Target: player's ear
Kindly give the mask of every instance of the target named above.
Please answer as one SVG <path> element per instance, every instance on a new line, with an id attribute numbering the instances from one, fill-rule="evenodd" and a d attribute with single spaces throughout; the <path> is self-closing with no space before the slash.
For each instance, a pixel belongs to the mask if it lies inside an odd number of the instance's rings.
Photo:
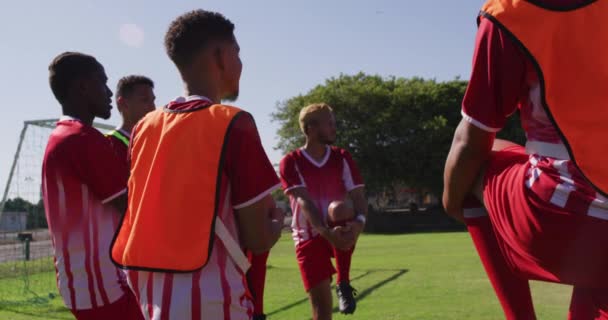
<path id="1" fill-rule="evenodd" d="M 220 70 L 224 71 L 226 67 L 225 54 L 225 49 L 220 45 L 218 45 L 215 49 L 213 53 L 213 57 L 215 61 L 215 62 Z"/>
<path id="2" fill-rule="evenodd" d="M 118 111 L 122 113 L 128 107 L 127 105 L 126 98 L 125 100 L 123 96 L 118 96 L 116 99 L 116 104 Z"/>
<path id="3" fill-rule="evenodd" d="M 68 87 L 68 92 L 72 92 L 76 95 L 74 96 L 83 97 L 87 97 L 91 87 L 91 82 L 89 78 L 87 77 L 81 77 L 77 79 L 76 79 L 71 83 L 69 89 Z"/>
<path id="4" fill-rule="evenodd" d="M 216 48 L 214 52 L 214 56 L 217 60 L 218 67 L 223 71 L 231 67 L 232 60 L 232 53 L 234 42 L 232 41 L 227 41 L 221 40 L 223 41 L 218 41 Z"/>

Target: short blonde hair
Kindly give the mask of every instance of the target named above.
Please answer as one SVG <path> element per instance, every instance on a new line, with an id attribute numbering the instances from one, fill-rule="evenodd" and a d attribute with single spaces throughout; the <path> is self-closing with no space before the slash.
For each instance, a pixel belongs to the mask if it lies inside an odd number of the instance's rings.
<path id="1" fill-rule="evenodd" d="M 313 125 L 317 123 L 321 114 L 326 113 L 333 114 L 333 110 L 328 104 L 324 103 L 316 103 L 307 106 L 301 109 L 299 116 L 299 122 L 301 130 L 306 135 L 308 126 Z"/>

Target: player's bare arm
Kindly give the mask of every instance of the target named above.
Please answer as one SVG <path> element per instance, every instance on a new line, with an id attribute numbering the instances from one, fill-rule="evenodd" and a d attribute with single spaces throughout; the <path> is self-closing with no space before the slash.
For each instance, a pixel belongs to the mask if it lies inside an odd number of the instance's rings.
<path id="1" fill-rule="evenodd" d="M 492 149 L 492 145 L 495 138 L 495 133 L 491 133 L 478 128 L 462 119 L 455 132 L 451 148 L 446 161 L 444 173 L 444 183 L 443 204 L 446 211 L 449 215 L 458 220 L 463 221 L 463 215 L 462 204 L 466 196 L 472 192 L 476 180 L 481 174 L 482 168 L 484 163 L 488 158 Z"/>
<path id="2" fill-rule="evenodd" d="M 347 224 L 357 237 L 363 231 L 368 212 L 368 204 L 365 195 L 365 187 L 359 187 L 350 191 L 349 195 L 352 201 L 355 212 L 355 219 Z"/>
<path id="3" fill-rule="evenodd" d="M 299 187 L 288 191 L 288 194 L 293 196 L 301 207 L 304 214 L 313 227 L 320 235 L 326 239 L 335 247 L 339 249 L 346 250 L 352 246 L 352 242 L 343 236 L 344 227 L 339 227 L 329 228 L 326 222 L 321 218 L 322 216 L 317 207 L 311 199 L 305 187 Z"/>
<path id="4" fill-rule="evenodd" d="M 284 214 L 282 210 L 277 208 L 275 203 L 270 194 L 259 201 L 236 211 L 240 237 L 245 248 L 250 250 L 255 254 L 265 252 L 271 249 L 280 237 L 284 218 Z"/>

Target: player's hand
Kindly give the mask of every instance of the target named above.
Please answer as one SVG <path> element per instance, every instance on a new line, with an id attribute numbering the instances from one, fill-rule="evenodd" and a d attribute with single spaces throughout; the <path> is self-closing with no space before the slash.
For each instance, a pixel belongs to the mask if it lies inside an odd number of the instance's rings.
<path id="1" fill-rule="evenodd" d="M 327 240 L 336 248 L 342 250 L 348 250 L 354 246 L 356 240 L 356 236 L 348 226 L 339 226 L 329 229 Z"/>
<path id="2" fill-rule="evenodd" d="M 357 238 L 358 240 L 359 235 L 363 232 L 365 224 L 362 222 L 358 220 L 353 220 L 355 221 L 351 221 L 347 222 L 346 226 L 350 228 L 355 237 L 355 242 Z"/>
<path id="3" fill-rule="evenodd" d="M 351 226 L 347 225 L 342 227 L 337 227 L 340 232 L 341 232 L 342 236 L 342 237 L 347 243 L 347 249 L 350 250 L 355 244 L 358 238 L 358 233 L 354 230 L 353 230 Z"/>

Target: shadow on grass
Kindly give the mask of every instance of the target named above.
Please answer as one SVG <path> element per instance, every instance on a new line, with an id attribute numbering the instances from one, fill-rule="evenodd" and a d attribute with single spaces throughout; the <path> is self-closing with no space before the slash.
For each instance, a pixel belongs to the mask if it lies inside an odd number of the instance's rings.
<path id="1" fill-rule="evenodd" d="M 407 272 L 407 269 L 370 269 L 368 270 L 364 270 L 364 273 L 358 276 L 351 279 L 351 282 L 355 282 L 358 280 L 377 272 L 394 272 L 394 274 L 387 278 L 360 292 L 357 296 L 356 300 L 358 301 L 362 300 L 368 296 L 369 294 L 387 284 L 397 279 Z M 267 312 L 267 316 L 271 316 L 308 302 L 308 297 L 306 297 L 268 313 Z M 334 313 L 338 311 L 338 306 L 333 309 Z M 335 287 L 332 284 L 332 291 Z"/>
<path id="2" fill-rule="evenodd" d="M 32 312 L 28 312 L 20 310 L 15 310 L 6 308 L 2 311 L 5 311 L 16 314 L 29 317 L 29 319 L 55 319 L 60 320 L 71 319 L 69 315 L 71 315 L 68 310 L 59 310 L 47 311 L 36 313 Z"/>
<path id="3" fill-rule="evenodd" d="M 3 311 L 12 313 L 31 317 L 31 319 L 67 319 L 70 317 L 65 313 L 69 311 L 63 306 L 52 305 L 51 301 L 56 298 L 55 296 L 43 297 L 29 291 L 36 296 L 31 298 L 17 301 L 4 301 L 0 302 L 0 311 Z M 26 308 L 31 310 L 23 310 Z"/>
<path id="4" fill-rule="evenodd" d="M 358 293 L 356 297 L 357 302 L 358 301 L 362 300 L 374 291 L 387 284 L 397 279 L 407 272 L 409 271 L 406 269 L 402 269 L 400 270 L 396 270 L 395 269 L 396 273 L 389 277 L 364 290 Z M 338 307 L 334 307 L 332 311 L 334 313 L 338 312 L 339 308 Z M 387 270 L 382 270 L 385 271 Z"/>

